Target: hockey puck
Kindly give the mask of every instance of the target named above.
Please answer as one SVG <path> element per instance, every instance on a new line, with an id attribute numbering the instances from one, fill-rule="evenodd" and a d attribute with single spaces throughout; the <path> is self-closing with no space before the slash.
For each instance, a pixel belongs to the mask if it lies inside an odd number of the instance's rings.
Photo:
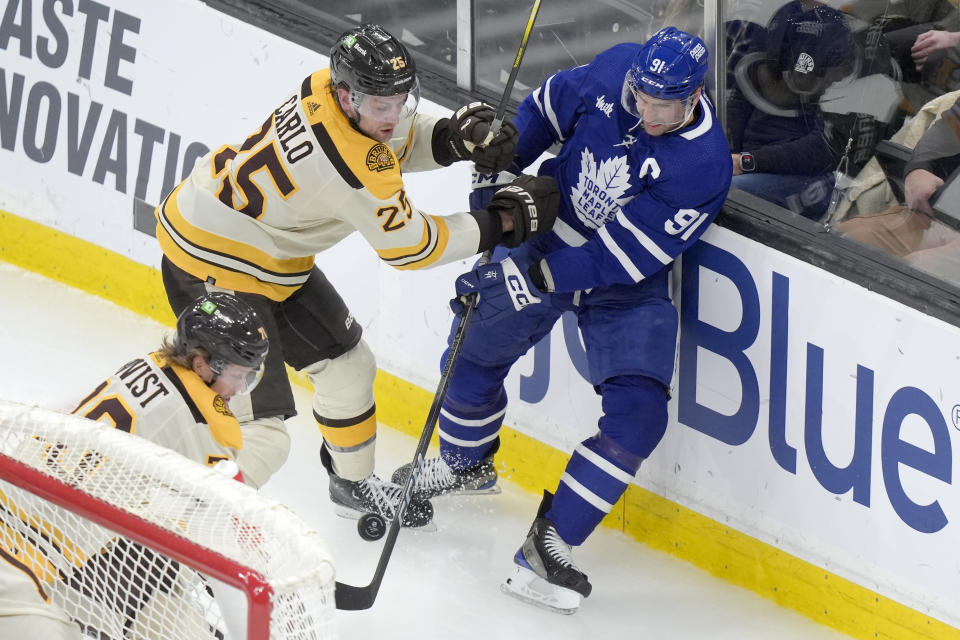
<path id="1" fill-rule="evenodd" d="M 358 531 L 361 538 L 368 541 L 375 541 L 381 539 L 384 535 L 386 531 L 386 523 L 384 519 L 381 515 L 374 513 L 367 513 L 359 518 L 357 526 Z"/>

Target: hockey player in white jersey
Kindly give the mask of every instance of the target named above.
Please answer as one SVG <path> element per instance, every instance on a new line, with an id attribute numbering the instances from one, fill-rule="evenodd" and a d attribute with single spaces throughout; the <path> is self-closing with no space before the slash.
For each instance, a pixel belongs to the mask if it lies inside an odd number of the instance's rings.
<path id="1" fill-rule="evenodd" d="M 659 443 L 666 431 L 668 391 L 672 376 L 679 319 L 668 295 L 668 273 L 673 260 L 700 237 L 719 211 L 730 187 L 732 168 L 725 136 L 703 89 L 709 54 L 703 40 L 669 26 L 643 44 L 620 44 L 601 53 L 589 64 L 554 74 L 521 103 L 515 123 L 520 133 L 515 171 L 528 166 L 553 144 L 561 144 L 559 155 L 544 162 L 538 172 L 556 178 L 563 197 L 553 231 L 534 238 L 457 279 L 454 311 L 462 310 L 461 297 L 479 292 L 479 302 L 439 417 L 440 457 L 428 460 L 413 489 L 422 498 L 451 493 L 492 493 L 498 480 L 493 460 L 508 399 L 502 382 L 513 363 L 548 332 L 565 310 L 576 314 L 586 351 L 589 379 L 603 399 L 597 433 L 576 447 L 554 495 L 547 491 L 525 541 L 514 556 L 515 572 L 503 587 L 508 593 L 571 614 L 592 589 L 587 576 L 573 562 L 571 547 L 582 544 L 624 492 L 639 467 Z M 504 177 L 500 175 L 476 177 L 475 197 Z M 404 481 L 411 472 L 409 464 L 395 471 L 394 482 Z"/>
<path id="2" fill-rule="evenodd" d="M 236 396 L 250 393 L 261 379 L 269 344 L 265 328 L 253 308 L 233 295 L 222 292 L 214 292 L 197 299 L 179 315 L 175 337 L 164 339 L 160 350 L 127 363 L 80 402 L 74 413 L 148 439 L 205 465 L 214 466 L 222 460 L 236 461 L 244 442 L 239 425 L 227 403 Z"/>
<path id="3" fill-rule="evenodd" d="M 401 173 L 439 168 L 466 159 L 491 172 L 506 168 L 515 154 L 516 130 L 509 122 L 490 143 L 481 147 L 496 113 L 478 102 L 459 109 L 451 118 L 436 118 L 417 111 L 419 88 L 415 64 L 404 45 L 377 25 L 365 25 L 342 34 L 331 51 L 331 67 L 313 73 L 270 114 L 259 129 L 238 145 L 225 145 L 201 159 L 189 177 L 170 194 L 157 209 L 157 235 L 164 254 L 162 269 L 167 295 L 175 312 L 198 294 L 211 289 L 231 290 L 256 308 L 265 321 L 272 346 L 262 384 L 246 401 L 230 403 L 241 423 L 245 440 L 257 442 L 243 464 L 248 481 L 261 486 L 285 460 L 290 445 L 283 421 L 296 413 L 284 362 L 306 373 L 314 387 L 313 412 L 324 439 L 320 458 L 330 477 L 330 495 L 340 515 L 355 518 L 370 511 L 391 519 L 401 488 L 374 475 L 376 419 L 373 385 L 376 368 L 373 355 L 361 336 L 361 327 L 315 262 L 315 256 L 358 230 L 386 264 L 407 271 L 467 258 L 501 243 L 512 247 L 552 225 L 559 198 L 553 178 L 525 176 L 515 181 L 516 190 L 499 193 L 489 205 L 472 211 L 436 217 L 416 208 L 404 188 Z M 403 525 L 417 527 L 429 525 L 433 514 L 429 501 L 415 500 L 405 511 Z"/>
<path id="4" fill-rule="evenodd" d="M 73 413 L 144 438 L 171 449 L 198 463 L 223 469 L 238 480 L 244 479 L 235 462 L 244 444 L 239 424 L 228 408 L 227 400 L 252 391 L 260 379 L 269 344 L 264 327 L 251 307 L 231 294 L 216 291 L 195 301 L 180 314 L 174 338 L 165 338 L 159 350 L 125 364 L 83 399 Z M 45 561 L 43 552 L 0 545 L 0 638 L 43 638 L 47 640 L 81 640 L 81 629 L 50 600 L 48 580 L 67 580 L 86 585 L 88 575 L 98 575 L 133 542 L 108 543 L 102 551 L 72 569 L 72 574 L 57 573 L 54 568 L 60 566 L 55 560 Z M 100 605 L 126 617 L 132 626 L 141 608 L 172 586 L 177 565 L 142 547 L 128 556 L 147 566 L 169 566 L 169 581 L 160 580 L 149 588 L 142 585 L 115 585 L 114 594 L 130 594 L 130 601 L 102 600 Z M 28 544 L 27 540 L 9 530 L 0 539 Z M 0 507 L 21 513 L 0 493 Z M 24 522 L 43 532 L 43 527 L 28 519 Z M 123 581 L 128 574 L 114 573 L 114 580 Z"/>

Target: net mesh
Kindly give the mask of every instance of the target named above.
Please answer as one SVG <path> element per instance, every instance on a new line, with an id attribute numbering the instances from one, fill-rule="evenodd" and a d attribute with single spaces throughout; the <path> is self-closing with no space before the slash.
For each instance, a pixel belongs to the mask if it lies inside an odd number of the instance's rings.
<path id="1" fill-rule="evenodd" d="M 321 537 L 285 506 L 267 498 L 248 487 L 144 439 L 84 419 L 37 408 L 0 401 L 0 548 L 30 570 L 51 600 L 82 628 L 87 636 L 100 639 L 157 638 L 169 640 L 231 637 L 215 595 L 224 587 L 211 580 L 222 557 L 251 571 L 245 582 L 255 598 L 268 593 L 270 605 L 269 637 L 275 639 L 334 638 L 333 624 L 335 575 L 331 557 Z M 150 524 L 144 544 L 116 533 L 111 519 L 106 528 L 36 495 L 44 491 L 21 489 L 7 480 L 22 479 L 11 459 L 56 480 L 53 488 L 75 489 Z M 183 539 L 197 546 L 178 561 L 165 554 Z M 266 588 L 255 583 L 262 577 Z"/>

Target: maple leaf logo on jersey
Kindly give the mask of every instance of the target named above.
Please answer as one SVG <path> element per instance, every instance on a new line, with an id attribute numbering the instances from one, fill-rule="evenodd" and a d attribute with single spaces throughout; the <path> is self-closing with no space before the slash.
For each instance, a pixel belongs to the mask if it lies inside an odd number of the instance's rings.
<path id="1" fill-rule="evenodd" d="M 597 229 L 614 217 L 620 206 L 631 199 L 623 197 L 630 186 L 629 165 L 625 156 L 615 156 L 603 161 L 598 165 L 593 154 L 587 147 L 581 153 L 581 167 L 578 184 L 571 189 L 571 201 L 577 215 L 584 224 L 593 229 Z"/>

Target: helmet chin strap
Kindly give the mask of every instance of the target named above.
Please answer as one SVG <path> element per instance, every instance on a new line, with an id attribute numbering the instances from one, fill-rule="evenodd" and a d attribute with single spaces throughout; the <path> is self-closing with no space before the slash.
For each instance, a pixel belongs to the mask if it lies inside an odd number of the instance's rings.
<path id="1" fill-rule="evenodd" d="M 359 114 L 355 107 L 354 110 L 355 115 L 351 116 L 343 107 L 340 98 L 338 87 L 331 85 L 331 89 L 335 102 L 340 110 L 354 129 L 359 133 L 366 135 L 359 127 Z M 352 91 L 345 89 L 350 93 L 352 96 Z M 352 104 L 352 98 L 351 100 L 351 106 Z"/>
<path id="2" fill-rule="evenodd" d="M 215 384 L 225 368 L 225 364 L 221 361 L 221 362 L 218 366 L 214 364 L 214 358 L 210 358 L 207 362 L 208 367 L 212 374 L 211 380 L 206 383 L 208 387 L 212 387 L 213 384 Z"/>

